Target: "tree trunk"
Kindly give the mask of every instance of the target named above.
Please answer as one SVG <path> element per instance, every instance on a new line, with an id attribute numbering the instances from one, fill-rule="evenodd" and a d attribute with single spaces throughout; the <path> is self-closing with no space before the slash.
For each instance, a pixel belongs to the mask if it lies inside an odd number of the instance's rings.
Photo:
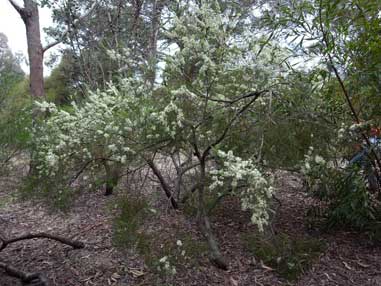
<path id="1" fill-rule="evenodd" d="M 206 176 L 205 173 L 205 161 L 202 159 L 200 162 L 200 185 L 198 189 L 198 221 L 200 229 L 202 233 L 206 239 L 209 247 L 210 254 L 210 258 L 211 262 L 219 268 L 224 270 L 228 270 L 228 265 L 219 249 L 217 241 L 213 233 L 210 222 L 205 205 L 204 197 L 205 183 Z"/>
<path id="2" fill-rule="evenodd" d="M 178 209 L 179 207 L 177 202 L 173 196 L 171 189 L 171 188 L 168 184 L 165 179 L 156 165 L 153 161 L 154 160 L 146 160 L 147 163 L 155 175 L 158 179 L 161 185 L 161 186 L 165 193 L 167 197 L 170 201 L 172 206 L 174 209 Z"/>
<path id="3" fill-rule="evenodd" d="M 33 98 L 44 98 L 44 89 L 43 66 L 43 50 L 41 42 L 40 30 L 39 17 L 39 13 L 37 4 L 31 0 L 24 0 L 25 8 L 27 12 L 27 17 L 23 18 L 26 27 L 26 31 L 28 47 L 28 53 L 30 69 L 30 90 Z"/>
<path id="4" fill-rule="evenodd" d="M 111 165 L 104 161 L 103 164 L 105 169 L 106 175 L 106 184 L 105 191 L 104 195 L 107 196 L 112 195 L 115 187 L 117 186 L 119 180 L 120 166 L 117 164 Z"/>
<path id="5" fill-rule="evenodd" d="M 43 55 L 44 51 L 41 42 L 38 5 L 35 1 L 31 0 L 24 0 L 24 7 L 20 7 L 17 3 L 12 0 L 8 0 L 11 4 L 19 14 L 24 22 L 26 31 L 28 50 L 29 65 L 30 71 L 30 90 L 32 97 L 36 99 L 44 97 L 44 89 L 43 66 Z"/>

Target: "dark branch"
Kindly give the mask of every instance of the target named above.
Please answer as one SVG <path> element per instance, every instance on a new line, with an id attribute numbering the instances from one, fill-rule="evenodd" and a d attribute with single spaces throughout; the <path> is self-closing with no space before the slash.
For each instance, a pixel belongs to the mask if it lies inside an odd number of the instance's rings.
<path id="1" fill-rule="evenodd" d="M 26 12 L 25 8 L 24 8 L 20 6 L 13 0 L 8 0 L 9 2 L 13 7 L 19 14 L 23 20 L 24 20 L 26 16 Z"/>
<path id="2" fill-rule="evenodd" d="M 28 234 L 22 235 L 18 237 L 10 239 L 7 239 L 1 238 L 1 242 L 0 251 L 4 250 L 8 245 L 16 242 L 26 240 L 38 238 L 44 238 L 54 240 L 73 247 L 75 249 L 80 249 L 85 247 L 84 243 L 66 238 L 62 237 L 63 236 L 49 234 L 45 233 L 37 233 L 33 234 Z"/>
<path id="3" fill-rule="evenodd" d="M 179 207 L 177 202 L 173 196 L 171 191 L 171 187 L 170 187 L 152 159 L 149 159 L 145 161 L 147 162 L 147 163 L 152 170 L 155 175 L 159 181 L 161 185 L 161 186 L 165 193 L 167 197 L 170 201 L 172 206 L 174 209 L 178 209 Z"/>
<path id="4" fill-rule="evenodd" d="M 25 240 L 33 239 L 38 238 L 45 238 L 57 241 L 67 245 L 71 246 L 75 249 L 79 249 L 84 247 L 84 244 L 81 242 L 69 239 L 56 235 L 49 234 L 45 233 L 36 233 L 34 234 L 27 234 L 16 237 L 15 238 L 7 239 L 0 235 L 0 252 L 6 248 L 10 244 Z M 5 263 L 0 262 L 0 269 L 3 269 L 9 276 L 17 278 L 21 280 L 25 285 L 42 286 L 48 286 L 48 282 L 46 278 L 42 274 L 38 273 L 30 273 L 24 272 L 13 267 Z"/>
<path id="5" fill-rule="evenodd" d="M 250 101 L 239 110 L 230 121 L 219 138 L 213 143 L 208 146 L 204 152 L 202 156 L 202 160 L 204 161 L 208 155 L 211 149 L 223 141 L 230 129 L 238 118 L 254 103 L 259 96 L 268 91 L 263 91 L 259 92 L 253 92 L 240 97 L 240 98 L 236 99 L 235 101 L 241 100 L 245 98 L 248 98 L 253 97 Z"/>
<path id="6" fill-rule="evenodd" d="M 30 273 L 24 272 L 13 267 L 7 264 L 0 262 L 0 268 L 4 270 L 9 276 L 17 278 L 21 280 L 24 284 L 29 285 L 44 286 L 48 286 L 48 282 L 47 280 L 42 274 L 38 273 Z"/>

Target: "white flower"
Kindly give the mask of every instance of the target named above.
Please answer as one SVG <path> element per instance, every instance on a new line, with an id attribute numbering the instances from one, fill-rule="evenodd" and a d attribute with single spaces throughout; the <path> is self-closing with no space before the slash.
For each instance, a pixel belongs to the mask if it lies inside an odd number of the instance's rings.
<path id="1" fill-rule="evenodd" d="M 315 158 L 315 162 L 318 164 L 324 164 L 325 162 L 324 158 L 318 155 L 316 155 Z"/>
<path id="2" fill-rule="evenodd" d="M 112 144 L 108 146 L 108 149 L 113 152 L 117 151 L 117 148 L 115 144 Z"/>
<path id="3" fill-rule="evenodd" d="M 181 240 L 177 240 L 177 243 L 176 241 L 177 246 L 181 247 L 183 244 Z"/>
<path id="4" fill-rule="evenodd" d="M 127 162 L 127 157 L 128 156 L 125 155 L 121 156 L 120 161 L 123 165 L 124 164 Z"/>

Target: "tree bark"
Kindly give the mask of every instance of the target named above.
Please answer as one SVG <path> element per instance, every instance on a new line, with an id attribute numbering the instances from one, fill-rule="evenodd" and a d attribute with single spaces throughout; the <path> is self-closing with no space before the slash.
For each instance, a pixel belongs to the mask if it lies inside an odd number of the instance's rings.
<path id="1" fill-rule="evenodd" d="M 106 175 L 106 184 L 104 196 L 109 196 L 113 194 L 114 189 L 117 185 L 119 180 L 120 166 L 116 165 L 109 164 L 107 161 L 104 161 L 103 164 L 105 169 Z"/>
<path id="2" fill-rule="evenodd" d="M 200 185 L 198 189 L 198 221 L 200 229 L 203 235 L 206 239 L 209 247 L 210 255 L 210 259 L 213 264 L 219 268 L 224 270 L 228 270 L 228 265 L 219 249 L 217 241 L 213 233 L 211 225 L 205 205 L 204 196 L 206 175 L 205 174 L 205 161 L 201 159 L 200 164 Z"/>
<path id="3" fill-rule="evenodd" d="M 30 75 L 30 91 L 33 98 L 42 98 L 45 96 L 44 91 L 43 64 L 43 48 L 41 42 L 40 28 L 39 17 L 39 13 L 38 6 L 36 2 L 32 0 L 24 0 L 24 7 L 20 7 L 17 3 L 12 0 L 8 0 L 11 4 L 20 15 L 25 25 L 26 31 L 28 50 L 29 65 Z"/>
<path id="4" fill-rule="evenodd" d="M 179 207 L 177 202 L 173 196 L 171 189 L 171 188 L 168 184 L 158 168 L 157 167 L 153 160 L 147 160 L 146 159 L 147 163 L 155 175 L 158 179 L 161 185 L 161 186 L 165 193 L 167 197 L 170 201 L 172 206 L 174 209 L 178 209 Z"/>

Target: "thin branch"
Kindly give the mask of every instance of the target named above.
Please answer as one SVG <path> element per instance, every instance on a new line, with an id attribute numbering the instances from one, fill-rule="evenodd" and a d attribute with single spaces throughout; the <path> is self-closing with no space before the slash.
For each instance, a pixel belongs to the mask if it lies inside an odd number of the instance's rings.
<path id="1" fill-rule="evenodd" d="M 59 236 L 45 233 L 36 233 L 34 234 L 25 234 L 14 238 L 8 239 L 0 235 L 0 252 L 4 250 L 8 246 L 13 243 L 19 242 L 20 241 L 38 238 L 44 238 L 54 240 L 70 246 L 75 249 L 79 249 L 84 247 L 84 243 Z M 5 263 L 0 262 L 0 269 L 3 269 L 9 276 L 17 278 L 21 280 L 25 285 L 29 285 L 48 286 L 48 282 L 46 278 L 42 274 L 38 273 L 30 273 L 24 272 L 13 267 Z"/>
<path id="2" fill-rule="evenodd" d="M 243 96 L 240 98 L 235 100 L 240 100 L 244 98 L 254 97 L 245 105 L 240 109 L 230 121 L 219 138 L 213 143 L 208 146 L 204 152 L 202 156 L 202 160 L 205 160 L 211 149 L 223 141 L 230 129 L 238 118 L 252 105 L 261 94 L 266 92 L 268 91 L 263 91 L 259 92 L 253 92 Z"/>
<path id="3" fill-rule="evenodd" d="M 26 11 L 25 8 L 22 7 L 13 0 L 8 0 L 9 2 L 13 7 L 19 14 L 23 19 L 24 19 L 26 15 Z"/>
<path id="4" fill-rule="evenodd" d="M 81 168 L 71 179 L 69 183 L 69 186 L 71 186 L 78 178 L 86 169 L 94 160 L 90 160 L 84 164 Z"/>
<path id="5" fill-rule="evenodd" d="M 258 58 L 267 44 L 270 42 L 273 37 L 275 33 L 275 29 L 274 32 L 273 30 L 267 39 L 261 46 L 259 50 L 256 55 L 256 58 Z"/>
<path id="6" fill-rule="evenodd" d="M 48 44 L 44 47 L 43 48 L 43 53 L 44 53 L 48 50 L 61 43 L 70 33 L 70 29 L 68 28 L 67 28 L 60 37 L 60 38 L 53 42 L 49 44 Z M 96 1 L 91 8 L 83 15 L 79 18 L 74 21 L 73 24 L 74 25 L 78 24 L 80 22 L 84 19 L 86 18 L 94 11 L 98 4 Z M 8 0 L 11 1 L 13 0 Z"/>

